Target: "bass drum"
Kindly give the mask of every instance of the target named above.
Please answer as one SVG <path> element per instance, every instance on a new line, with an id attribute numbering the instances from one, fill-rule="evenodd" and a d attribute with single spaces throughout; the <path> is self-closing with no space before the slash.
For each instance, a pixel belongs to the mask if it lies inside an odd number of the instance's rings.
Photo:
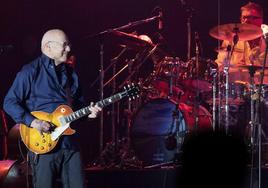
<path id="1" fill-rule="evenodd" d="M 131 131 L 132 146 L 139 160 L 143 161 L 143 165 L 147 166 L 152 165 L 163 163 L 173 160 L 175 154 L 180 148 L 182 144 L 185 134 L 186 133 L 195 129 L 210 129 L 212 124 L 211 114 L 203 107 L 199 106 L 197 110 L 194 110 L 193 106 L 190 106 L 184 103 L 179 103 L 179 106 L 174 102 L 167 99 L 159 98 L 150 101 L 143 105 L 138 111 L 133 121 L 133 125 Z M 177 141 L 178 143 L 176 148 L 172 150 L 167 149 L 166 144 L 166 138 L 171 135 L 176 135 Z M 198 114 L 198 121 L 197 128 L 195 125 L 195 114 Z M 176 109 L 178 113 L 173 114 Z M 177 126 L 179 131 L 176 131 Z"/>

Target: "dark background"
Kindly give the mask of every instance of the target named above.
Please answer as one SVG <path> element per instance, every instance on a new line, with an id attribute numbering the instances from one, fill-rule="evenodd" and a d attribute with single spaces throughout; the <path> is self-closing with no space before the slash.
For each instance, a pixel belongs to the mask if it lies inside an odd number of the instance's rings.
<path id="1" fill-rule="evenodd" d="M 156 15 L 153 10 L 158 6 L 163 9 L 163 20 L 164 26 L 162 30 L 158 31 L 157 27 L 157 23 L 154 22 L 123 31 L 128 32 L 136 31 L 139 34 L 146 34 L 153 38 L 157 32 L 161 33 L 165 40 L 170 52 L 170 56 L 175 56 L 185 61 L 187 57 L 187 29 L 186 25 L 187 17 L 186 7 L 181 4 L 184 2 L 195 10 L 192 16 L 192 35 L 195 30 L 199 33 L 203 49 L 202 57 L 206 58 L 215 59 L 216 55 L 214 50 L 218 43 L 217 40 L 210 37 L 208 33 L 211 28 L 219 24 L 232 23 L 239 23 L 240 7 L 248 2 L 243 0 L 168 0 L 116 0 L 110 1 L 106 0 L 48 0 L 44 1 L 38 0 L 10 0 L 1 2 L 0 11 L 0 45 L 6 45 L 10 44 L 14 46 L 14 50 L 8 53 L 3 53 L 0 57 L 0 105 L 2 106 L 4 97 L 12 83 L 16 74 L 24 64 L 37 57 L 40 53 L 40 41 L 42 36 L 47 29 L 59 28 L 64 30 L 69 36 L 72 43 L 72 53 L 77 59 L 76 69 L 79 75 L 86 101 L 97 101 L 99 93 L 98 88 L 98 83 L 91 87 L 91 83 L 96 79 L 100 65 L 99 50 L 99 38 L 90 36 L 107 29 L 124 25 L 132 21 L 144 19 Z M 98 120 L 83 123 L 83 130 L 80 137 L 82 142 L 82 147 L 85 161 L 90 162 L 98 156 L 99 135 Z M 103 38 L 104 44 L 104 68 L 110 64 L 110 59 L 116 55 L 121 49 L 113 39 L 113 35 Z M 111 141 L 111 123 L 108 115 L 105 115 L 104 128 L 104 143 Z M 263 0 L 253 1 L 262 5 L 264 12 L 264 22 L 267 23 L 268 2 Z M 106 98 L 111 95 L 110 86 L 106 86 L 104 94 Z M 8 125 L 10 129 L 15 123 L 8 117 Z M 192 58 L 194 55 L 194 49 L 193 42 L 192 47 Z M 105 80 L 110 79 L 107 74 Z"/>

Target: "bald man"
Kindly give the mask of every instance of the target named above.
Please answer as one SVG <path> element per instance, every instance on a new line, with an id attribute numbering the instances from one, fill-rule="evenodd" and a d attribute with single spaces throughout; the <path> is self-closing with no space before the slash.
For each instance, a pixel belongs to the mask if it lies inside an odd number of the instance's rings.
<path id="1" fill-rule="evenodd" d="M 41 43 L 41 47 L 42 55 L 23 67 L 16 77 L 4 100 L 4 110 L 13 118 L 16 123 L 20 123 L 42 132 L 50 132 L 52 128 L 50 123 L 36 118 L 29 112 L 36 111 L 40 111 L 48 113 L 52 113 L 59 105 L 69 105 L 74 111 L 83 106 L 83 101 L 77 75 L 69 64 L 65 63 L 67 59 L 67 56 L 70 51 L 70 44 L 67 36 L 62 30 L 54 29 L 46 32 L 43 36 Z M 33 175 L 33 186 L 36 188 L 52 188 L 56 178 L 60 177 L 62 181 L 63 187 L 68 188 L 72 187 L 79 188 L 84 187 L 84 182 L 82 166 L 79 149 L 75 142 L 75 134 L 70 136 L 61 136 L 58 144 L 51 152 L 39 155 L 29 152 L 29 157 Z M 91 105 L 89 118 L 96 118 L 101 109 L 101 107 Z"/>

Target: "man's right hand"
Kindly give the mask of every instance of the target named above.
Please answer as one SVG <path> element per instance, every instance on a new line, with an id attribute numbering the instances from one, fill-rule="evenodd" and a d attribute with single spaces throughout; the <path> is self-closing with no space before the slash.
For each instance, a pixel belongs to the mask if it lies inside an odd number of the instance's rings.
<path id="1" fill-rule="evenodd" d="M 51 125 L 46 121 L 41 120 L 37 119 L 34 119 L 31 124 L 30 126 L 33 128 L 37 129 L 42 135 L 43 132 L 47 133 L 50 132 Z"/>

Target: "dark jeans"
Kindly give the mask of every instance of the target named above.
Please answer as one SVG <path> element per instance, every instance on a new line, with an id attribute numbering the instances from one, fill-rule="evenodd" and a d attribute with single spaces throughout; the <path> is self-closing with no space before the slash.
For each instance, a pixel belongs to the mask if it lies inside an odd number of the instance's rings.
<path id="1" fill-rule="evenodd" d="M 82 164 L 81 159 L 80 152 L 66 149 L 61 149 L 51 153 L 39 155 L 36 155 L 30 152 L 29 151 L 30 162 L 32 170 L 33 178 L 33 188 L 51 188 L 55 187 L 55 182 L 57 178 L 61 178 L 62 187 L 67 188 L 85 188 L 84 176 L 82 168 Z"/>

